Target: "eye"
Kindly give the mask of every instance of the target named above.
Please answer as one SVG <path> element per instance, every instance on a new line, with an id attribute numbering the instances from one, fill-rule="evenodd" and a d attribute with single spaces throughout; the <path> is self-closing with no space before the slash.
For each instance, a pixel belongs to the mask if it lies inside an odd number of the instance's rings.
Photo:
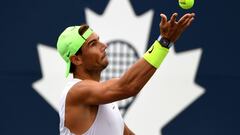
<path id="1" fill-rule="evenodd" d="M 91 46 L 96 46 L 97 45 L 97 41 L 95 40 L 91 42 L 90 45 Z"/>
<path id="2" fill-rule="evenodd" d="M 94 41 L 92 42 L 91 42 L 90 46 L 95 46 L 96 44 L 96 42 Z"/>

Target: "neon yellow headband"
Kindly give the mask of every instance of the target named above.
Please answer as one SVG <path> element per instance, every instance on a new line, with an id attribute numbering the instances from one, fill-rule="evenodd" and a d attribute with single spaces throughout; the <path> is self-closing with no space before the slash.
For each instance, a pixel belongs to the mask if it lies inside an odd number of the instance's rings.
<path id="1" fill-rule="evenodd" d="M 79 35 L 79 30 L 81 26 L 73 26 L 66 28 L 60 35 L 57 42 L 57 49 L 61 56 L 65 61 L 67 63 L 66 76 L 67 77 L 69 75 L 71 63 L 70 58 L 70 56 L 75 55 L 78 50 L 80 49 L 87 39 L 93 32 L 91 28 L 88 28 L 81 37 L 80 33 Z"/>

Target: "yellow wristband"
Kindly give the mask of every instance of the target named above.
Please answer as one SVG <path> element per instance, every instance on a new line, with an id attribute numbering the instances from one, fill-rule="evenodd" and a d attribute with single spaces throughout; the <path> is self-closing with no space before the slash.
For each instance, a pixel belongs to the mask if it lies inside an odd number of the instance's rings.
<path id="1" fill-rule="evenodd" d="M 143 58 L 150 64 L 156 68 L 159 68 L 162 62 L 168 53 L 169 49 L 162 47 L 158 41 L 156 40 L 146 53 L 144 54 Z"/>

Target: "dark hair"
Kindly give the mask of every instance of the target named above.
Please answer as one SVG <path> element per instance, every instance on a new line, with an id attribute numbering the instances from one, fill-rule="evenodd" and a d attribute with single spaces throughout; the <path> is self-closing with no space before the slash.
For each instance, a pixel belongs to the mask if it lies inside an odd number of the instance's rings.
<path id="1" fill-rule="evenodd" d="M 83 24 L 79 26 L 82 26 L 80 27 L 78 32 L 81 37 L 84 33 L 89 27 L 87 24 Z M 74 73 L 75 69 L 75 65 L 71 62 L 70 71 L 70 73 Z M 79 48 L 79 49 L 76 53 L 75 55 L 79 55 L 80 54 L 81 56 L 82 52 L 82 48 Z"/>

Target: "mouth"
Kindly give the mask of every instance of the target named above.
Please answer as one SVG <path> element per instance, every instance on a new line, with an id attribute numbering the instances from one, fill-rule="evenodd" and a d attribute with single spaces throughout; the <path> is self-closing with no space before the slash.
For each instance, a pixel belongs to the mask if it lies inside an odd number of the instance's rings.
<path id="1" fill-rule="evenodd" d="M 108 56 L 107 55 L 107 52 L 104 52 L 104 57 Z"/>
<path id="2" fill-rule="evenodd" d="M 105 53 L 104 51 L 102 59 L 103 57 L 104 59 L 107 55 L 106 51 Z"/>

